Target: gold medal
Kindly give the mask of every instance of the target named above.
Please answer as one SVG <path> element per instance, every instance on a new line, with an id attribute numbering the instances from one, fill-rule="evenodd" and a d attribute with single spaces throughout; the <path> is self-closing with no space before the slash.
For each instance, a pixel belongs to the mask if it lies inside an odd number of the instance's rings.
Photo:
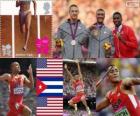
<path id="1" fill-rule="evenodd" d="M 92 35 L 96 37 L 96 40 L 98 38 L 100 34 L 100 30 L 96 29 L 95 29 L 93 30 L 92 31 Z"/>

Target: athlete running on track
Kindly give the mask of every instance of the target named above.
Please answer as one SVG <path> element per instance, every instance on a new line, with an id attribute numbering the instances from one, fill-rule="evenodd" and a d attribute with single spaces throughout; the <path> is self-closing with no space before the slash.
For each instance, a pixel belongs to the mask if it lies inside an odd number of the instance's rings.
<path id="1" fill-rule="evenodd" d="M 11 74 L 6 73 L 0 76 L 0 81 L 6 81 L 8 83 L 10 92 L 9 101 L 8 103 L 9 107 L 9 111 L 7 115 L 8 116 L 20 116 L 18 115 L 27 116 L 31 116 L 32 112 L 27 106 L 22 103 L 23 102 L 24 86 L 26 86 L 30 88 L 33 88 L 34 84 L 33 76 L 32 72 L 32 68 L 30 64 L 28 71 L 29 75 L 29 79 L 24 75 L 23 74 L 19 74 L 21 70 L 20 67 L 19 63 L 18 62 L 14 62 L 12 63 L 11 64 Z"/>
<path id="2" fill-rule="evenodd" d="M 79 63 L 77 60 L 76 62 L 78 69 L 78 75 L 73 76 L 69 70 L 67 69 L 67 65 L 65 64 L 64 68 L 65 68 L 67 73 L 69 77 L 71 82 L 72 82 L 72 85 L 76 93 L 76 96 L 74 97 L 70 100 L 68 102 L 70 106 L 74 107 L 75 111 L 79 110 L 77 108 L 77 103 L 81 101 L 82 101 L 83 105 L 85 106 L 89 116 L 90 114 L 91 116 L 91 112 L 87 104 L 86 100 L 86 96 L 84 90 L 84 84 L 82 75 Z"/>
<path id="3" fill-rule="evenodd" d="M 134 86 L 136 85 L 140 85 L 140 78 L 126 78 L 122 80 L 119 75 L 119 71 L 117 67 L 113 65 L 108 68 L 108 70 L 110 70 L 108 74 L 107 73 L 108 79 L 111 83 L 113 85 L 113 89 L 109 91 L 106 95 L 106 96 L 100 103 L 96 105 L 96 111 L 98 112 L 107 107 L 110 105 L 112 105 L 113 110 L 115 114 L 114 116 L 140 116 L 140 102 L 136 94 L 136 92 Z M 111 67 L 111 71 L 110 69 Z"/>
<path id="4" fill-rule="evenodd" d="M 16 7 L 20 7 L 19 15 L 19 19 L 20 29 L 21 33 L 23 33 L 25 37 L 25 43 L 23 47 L 23 50 L 26 51 L 29 39 L 30 32 L 31 22 L 32 16 L 30 8 L 30 5 L 31 1 L 33 2 L 34 8 L 34 15 L 36 15 L 36 9 L 37 7 L 36 0 L 21 0 L 16 0 Z"/>

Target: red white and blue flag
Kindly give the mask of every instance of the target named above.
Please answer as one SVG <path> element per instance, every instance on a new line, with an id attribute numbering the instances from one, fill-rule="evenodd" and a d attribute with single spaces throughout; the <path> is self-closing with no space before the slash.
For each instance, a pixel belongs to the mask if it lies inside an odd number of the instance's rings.
<path id="1" fill-rule="evenodd" d="M 37 81 L 36 85 L 37 97 L 37 106 L 36 115 L 39 116 L 44 116 L 42 115 L 49 116 L 62 116 L 63 114 L 63 60 L 61 59 L 37 59 Z"/>

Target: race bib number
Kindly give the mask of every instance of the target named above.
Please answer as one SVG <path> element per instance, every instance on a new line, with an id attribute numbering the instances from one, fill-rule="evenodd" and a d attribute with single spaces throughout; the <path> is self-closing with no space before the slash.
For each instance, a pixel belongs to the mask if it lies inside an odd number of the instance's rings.
<path id="1" fill-rule="evenodd" d="M 14 88 L 14 94 L 17 95 L 23 94 L 24 89 L 22 88 L 24 87 L 18 87 Z"/>
<path id="2" fill-rule="evenodd" d="M 130 115 L 127 109 L 125 108 L 121 109 L 121 110 L 116 112 L 114 116 L 130 116 Z"/>
<path id="3" fill-rule="evenodd" d="M 76 87 L 76 92 L 78 92 L 82 89 L 83 89 L 81 85 L 80 85 Z"/>

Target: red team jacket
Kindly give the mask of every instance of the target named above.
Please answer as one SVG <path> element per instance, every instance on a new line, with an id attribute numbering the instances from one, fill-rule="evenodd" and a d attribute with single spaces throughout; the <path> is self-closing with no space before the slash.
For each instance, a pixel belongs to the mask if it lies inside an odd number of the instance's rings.
<path id="1" fill-rule="evenodd" d="M 122 26 L 122 30 L 121 28 L 120 33 L 122 37 L 126 42 L 126 44 L 125 44 L 120 40 L 119 39 L 117 36 L 117 31 L 115 30 L 113 30 L 114 44 L 115 48 L 115 52 L 114 57 L 117 58 L 131 58 L 136 56 L 137 49 L 138 47 L 138 43 L 135 35 L 133 31 L 129 26 L 123 25 Z"/>
<path id="2" fill-rule="evenodd" d="M 107 99 L 109 99 L 110 103 L 112 106 L 115 113 L 115 116 L 140 116 L 140 102 L 137 96 L 136 95 L 126 94 L 121 91 L 120 88 L 122 81 L 120 81 L 120 82 L 116 88 L 116 90 L 112 92 L 113 91 L 109 91 L 107 94 Z"/>

